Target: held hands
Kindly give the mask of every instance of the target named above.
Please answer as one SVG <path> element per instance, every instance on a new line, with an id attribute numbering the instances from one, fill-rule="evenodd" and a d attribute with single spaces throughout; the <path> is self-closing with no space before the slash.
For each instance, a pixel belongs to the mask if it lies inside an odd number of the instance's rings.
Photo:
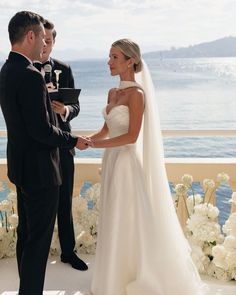
<path id="1" fill-rule="evenodd" d="M 79 136 L 77 140 L 77 142 L 76 147 L 81 150 L 84 150 L 88 148 L 88 147 L 92 147 L 93 145 L 93 144 L 90 138 L 82 136 Z"/>

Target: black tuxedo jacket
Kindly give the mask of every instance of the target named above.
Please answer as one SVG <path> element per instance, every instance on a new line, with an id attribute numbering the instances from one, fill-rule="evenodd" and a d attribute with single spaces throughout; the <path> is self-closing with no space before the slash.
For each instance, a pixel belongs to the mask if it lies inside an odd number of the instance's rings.
<path id="1" fill-rule="evenodd" d="M 54 70 L 61 70 L 61 72 L 59 76 L 59 88 L 74 88 L 74 80 L 72 72 L 70 66 L 56 59 L 50 58 L 50 63 L 52 67 L 52 81 L 55 85 L 56 83 L 56 76 L 54 72 Z M 67 105 L 67 106 L 69 110 L 69 114 L 65 123 L 61 118 L 61 116 L 57 114 L 58 121 L 60 128 L 64 131 L 72 132 L 71 131 L 70 121 L 77 116 L 78 116 L 80 110 L 80 106 L 78 102 L 77 104 Z"/>
<path id="2" fill-rule="evenodd" d="M 59 162 L 59 152 L 58 147 L 62 147 L 71 149 L 76 145 L 77 139 L 68 132 L 64 132 L 56 127 L 57 121 L 54 112 L 52 111 L 49 97 L 43 77 L 39 71 L 23 56 L 15 52 L 11 52 L 8 59 L 1 69 L 0 78 L 0 103 L 6 124 L 8 137 L 7 149 L 8 171 L 8 176 L 11 182 L 19 186 L 34 189 L 53 186 L 61 184 L 61 174 Z"/>

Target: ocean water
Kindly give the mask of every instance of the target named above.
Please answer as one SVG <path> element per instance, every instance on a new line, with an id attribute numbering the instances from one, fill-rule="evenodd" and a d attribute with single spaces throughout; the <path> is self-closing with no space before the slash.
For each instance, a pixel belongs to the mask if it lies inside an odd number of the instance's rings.
<path id="1" fill-rule="evenodd" d="M 206 58 L 184 59 L 158 59 L 146 59 L 151 72 L 155 89 L 162 129 L 236 129 L 236 101 L 235 97 L 236 89 L 236 58 Z M 118 86 L 118 78 L 110 76 L 106 60 L 81 60 L 70 62 L 74 75 L 76 87 L 82 89 L 80 97 L 81 111 L 78 117 L 71 121 L 73 129 L 91 129 L 95 130 L 101 128 L 103 124 L 102 109 L 106 105 L 108 89 Z M 216 137 L 200 138 L 202 137 L 178 138 L 164 138 L 165 157 L 236 157 L 236 137 Z M 90 150 L 76 153 L 80 157 L 101 157 L 103 151 L 88 149 Z M 0 157 L 5 157 L 6 138 L 0 138 Z M 0 114 L 0 129 L 4 129 L 5 125 L 1 111 Z"/>
<path id="2" fill-rule="evenodd" d="M 236 101 L 235 97 L 236 89 L 236 58 L 206 58 L 184 59 L 145 59 L 148 65 L 151 73 L 156 91 L 156 97 L 158 105 L 162 129 L 236 129 Z M 80 97 L 81 111 L 78 117 L 71 122 L 73 129 L 97 129 L 101 128 L 103 124 L 102 109 L 106 105 L 108 89 L 118 86 L 118 78 L 110 76 L 109 70 L 107 64 L 107 60 L 95 60 L 81 60 L 70 62 L 74 75 L 76 87 L 82 89 Z M 203 138 L 199 137 L 179 138 L 173 138 L 169 137 L 164 139 L 164 143 L 165 157 L 225 157 L 232 158 L 236 157 L 236 137 L 211 137 Z M 229 208 L 228 199 L 231 193 L 229 187 L 221 187 L 216 198 L 220 200 L 218 206 L 225 209 L 220 213 L 224 215 L 222 220 L 225 219 L 229 212 Z M 77 151 L 77 157 L 101 157 L 103 150 L 89 149 L 86 151 Z M 6 142 L 6 138 L 0 138 L 0 157 L 5 157 Z M 0 111 L 0 129 L 5 129 L 5 124 Z"/>

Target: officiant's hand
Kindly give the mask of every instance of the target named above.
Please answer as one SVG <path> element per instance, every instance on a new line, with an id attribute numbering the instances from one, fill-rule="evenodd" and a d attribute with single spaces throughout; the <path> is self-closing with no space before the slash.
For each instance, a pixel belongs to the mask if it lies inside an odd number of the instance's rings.
<path id="1" fill-rule="evenodd" d="M 84 150 L 88 148 L 90 145 L 90 140 L 82 136 L 79 136 L 77 141 L 76 148 L 81 149 L 79 150 Z"/>
<path id="2" fill-rule="evenodd" d="M 66 106 L 62 103 L 58 101 L 54 100 L 51 103 L 52 108 L 54 112 L 63 116 L 65 116 L 66 112 Z"/>

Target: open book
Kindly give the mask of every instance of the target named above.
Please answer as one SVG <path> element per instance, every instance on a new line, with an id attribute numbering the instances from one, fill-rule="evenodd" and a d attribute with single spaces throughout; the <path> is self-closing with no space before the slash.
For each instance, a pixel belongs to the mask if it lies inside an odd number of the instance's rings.
<path id="1" fill-rule="evenodd" d="M 80 96 L 81 89 L 67 88 L 61 88 L 54 90 L 49 88 L 48 90 L 49 94 L 51 100 L 56 100 L 61 102 L 65 104 L 66 105 L 79 103 L 79 94 Z"/>

